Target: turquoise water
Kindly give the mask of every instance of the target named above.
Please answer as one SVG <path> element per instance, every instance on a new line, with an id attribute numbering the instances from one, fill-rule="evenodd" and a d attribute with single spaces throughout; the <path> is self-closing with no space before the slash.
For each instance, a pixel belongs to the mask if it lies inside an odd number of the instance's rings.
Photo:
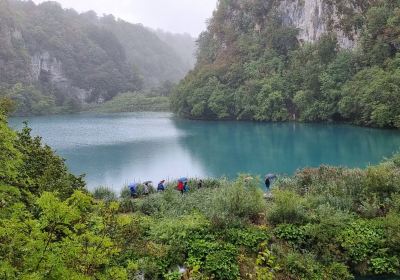
<path id="1" fill-rule="evenodd" d="M 339 165 L 351 167 L 362 167 L 376 163 L 398 151 L 400 146 L 400 132 L 393 130 L 381 130 L 344 125 L 326 124 L 270 123 L 236 122 L 213 122 L 180 120 L 167 113 L 125 113 L 123 114 L 89 114 L 20 118 L 11 118 L 10 125 L 15 128 L 21 128 L 23 120 L 28 120 L 34 134 L 42 136 L 45 142 L 54 148 L 66 161 L 73 173 L 80 174 L 85 173 L 89 188 L 101 185 L 106 185 L 117 190 L 128 182 L 136 180 L 150 180 L 171 179 L 183 176 L 214 177 L 226 176 L 233 177 L 240 172 L 262 175 L 266 173 L 292 174 L 299 168 L 310 166 L 316 167 L 322 164 Z"/>

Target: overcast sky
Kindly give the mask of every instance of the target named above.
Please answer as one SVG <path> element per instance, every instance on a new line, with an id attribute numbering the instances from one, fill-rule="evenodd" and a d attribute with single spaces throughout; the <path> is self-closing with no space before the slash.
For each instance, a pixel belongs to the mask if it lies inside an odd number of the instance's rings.
<path id="1" fill-rule="evenodd" d="M 158 28 L 176 33 L 188 33 L 196 37 L 201 31 L 205 30 L 206 24 L 206 20 L 211 17 L 213 9 L 215 9 L 217 0 L 56 0 L 65 8 L 73 8 L 79 12 L 84 12 L 90 10 L 94 10 L 99 15 L 108 14 L 112 14 L 117 17 L 133 23 L 141 23 L 146 26 L 156 29 Z M 32 0 L 36 3 L 46 2 L 44 0 Z"/>

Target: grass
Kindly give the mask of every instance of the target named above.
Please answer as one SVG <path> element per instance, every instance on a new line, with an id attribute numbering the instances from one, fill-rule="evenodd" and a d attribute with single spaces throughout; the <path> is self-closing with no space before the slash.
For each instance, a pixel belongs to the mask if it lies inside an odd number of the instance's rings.
<path id="1" fill-rule="evenodd" d="M 85 110 L 86 111 L 102 113 L 134 112 L 152 111 L 155 112 L 168 112 L 170 109 L 170 102 L 169 97 L 163 96 L 156 96 L 146 95 L 141 93 L 131 92 L 126 92 L 118 95 L 111 100 L 106 102 L 102 104 L 93 105 L 89 105 Z"/>

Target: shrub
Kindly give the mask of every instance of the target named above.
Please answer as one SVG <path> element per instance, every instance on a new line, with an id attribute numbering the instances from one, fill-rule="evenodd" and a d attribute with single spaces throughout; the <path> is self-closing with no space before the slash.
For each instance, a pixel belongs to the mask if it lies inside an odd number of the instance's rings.
<path id="1" fill-rule="evenodd" d="M 206 257 L 204 265 L 204 271 L 214 279 L 227 280 L 234 280 L 238 279 L 239 275 L 239 268 L 237 262 L 237 257 L 238 253 L 236 247 L 230 244 L 226 244 L 224 245 L 220 245 L 217 250 L 210 252 Z"/>
<path id="2" fill-rule="evenodd" d="M 279 264 L 278 266 L 276 258 L 267 247 L 265 243 L 263 244 L 262 245 L 262 249 L 261 253 L 260 251 L 256 260 L 256 274 L 257 280 L 271 280 L 275 279 L 276 274 L 280 269 Z"/>
<path id="3" fill-rule="evenodd" d="M 239 247 L 241 246 L 252 252 L 258 252 L 259 247 L 261 243 L 269 241 L 270 235 L 265 227 L 256 227 L 253 226 L 245 228 L 231 228 L 225 231 L 226 237 L 226 241 L 235 245 Z"/>
<path id="4" fill-rule="evenodd" d="M 350 280 L 354 279 L 354 276 L 350 273 L 349 269 L 345 264 L 336 262 L 331 262 L 324 270 L 324 278 L 322 279 L 341 280 Z"/>
<path id="5" fill-rule="evenodd" d="M 127 198 L 120 200 L 120 206 L 119 211 L 123 213 L 132 213 L 138 211 L 138 203 L 134 200 L 130 198 Z"/>
<path id="6" fill-rule="evenodd" d="M 392 158 L 388 160 L 389 162 L 393 162 L 393 163 L 396 168 L 400 168 L 400 153 L 396 153 L 398 154 L 395 154 Z"/>
<path id="7" fill-rule="evenodd" d="M 101 187 L 96 188 L 93 192 L 93 195 L 95 199 L 109 201 L 114 201 L 117 199 L 116 195 L 113 190 L 109 189 L 111 188 L 101 186 Z"/>
<path id="8" fill-rule="evenodd" d="M 296 252 L 290 252 L 287 256 L 285 260 L 283 260 L 284 264 L 282 268 L 289 276 L 290 274 L 291 279 L 324 279 L 324 267 L 320 263 L 316 261 L 315 256 L 308 254 L 300 254 Z"/>
<path id="9" fill-rule="evenodd" d="M 239 223 L 253 220 L 254 221 L 258 220 L 258 215 L 265 210 L 265 203 L 262 192 L 258 186 L 258 180 L 253 179 L 247 180 L 245 176 L 241 176 L 231 185 L 226 185 L 215 193 L 212 198 L 211 207 L 208 214 L 215 226 L 222 226 L 240 224 Z"/>
<path id="10" fill-rule="evenodd" d="M 311 216 L 310 223 L 300 228 L 304 230 L 305 241 L 306 245 L 302 247 L 312 251 L 318 255 L 321 261 L 328 263 L 330 263 L 339 259 L 343 259 L 343 251 L 337 238 L 340 235 L 341 231 L 353 221 L 355 217 L 349 213 L 335 209 L 328 205 L 320 205 Z"/>
<path id="11" fill-rule="evenodd" d="M 127 199 L 131 198 L 131 192 L 128 186 L 124 186 L 121 190 L 120 192 L 120 196 L 118 196 L 122 199 Z"/>
<path id="12" fill-rule="evenodd" d="M 299 195 L 290 191 L 278 190 L 273 191 L 273 196 L 274 202 L 272 206 L 268 209 L 267 214 L 268 221 L 273 224 L 286 223 L 299 224 L 304 223 L 307 219 L 306 214 L 306 210 L 304 204 L 304 199 Z"/>
<path id="13" fill-rule="evenodd" d="M 380 198 L 385 198 L 389 197 L 393 193 L 398 192 L 400 188 L 400 176 L 388 163 L 384 163 L 377 166 L 369 167 L 366 171 L 366 176 L 365 183 L 368 191 L 378 194 Z"/>
<path id="14" fill-rule="evenodd" d="M 149 196 L 142 199 L 137 202 L 138 209 L 143 213 L 147 215 L 155 215 L 159 213 L 162 213 L 164 208 L 164 203 L 165 203 L 160 194 L 156 194 Z"/>
<path id="15" fill-rule="evenodd" d="M 400 195 L 399 193 L 394 195 L 391 198 L 391 210 L 395 213 L 400 214 Z"/>
<path id="16" fill-rule="evenodd" d="M 189 245 L 187 264 L 193 270 L 199 273 L 208 275 L 212 279 L 238 279 L 239 273 L 239 269 L 237 257 L 238 257 L 238 250 L 233 244 L 217 242 L 212 240 L 197 239 L 192 241 Z"/>
<path id="17" fill-rule="evenodd" d="M 207 179 L 202 179 L 203 183 L 203 188 L 213 189 L 214 188 L 218 188 L 222 186 L 222 184 L 226 179 L 221 178 L 223 179 L 205 178 Z"/>
<path id="18" fill-rule="evenodd" d="M 204 263 L 208 254 L 218 249 L 220 244 L 214 241 L 215 240 L 196 239 L 194 240 L 193 240 L 189 243 L 187 265 L 191 267 L 193 267 L 198 266 L 200 269 Z"/>
<path id="19" fill-rule="evenodd" d="M 274 230 L 274 235 L 278 238 L 282 240 L 284 240 L 292 244 L 293 245 L 300 245 L 304 243 L 305 241 L 305 237 L 306 237 L 304 228 L 291 224 L 279 224 Z"/>
<path id="20" fill-rule="evenodd" d="M 379 227 L 375 225 L 370 221 L 362 220 L 357 220 L 353 222 L 342 231 L 339 236 L 339 241 L 341 241 L 341 245 L 346 251 L 348 257 L 353 263 L 358 263 L 369 260 L 375 251 L 379 249 L 383 245 L 384 239 L 384 231 Z"/>
<path id="21" fill-rule="evenodd" d="M 382 256 L 384 257 L 380 257 L 372 258 L 370 262 L 371 262 L 371 266 L 370 271 L 375 274 L 380 275 L 395 274 L 399 273 L 400 265 L 399 258 L 395 256 L 390 256 L 392 257 L 386 256 Z"/>
<path id="22" fill-rule="evenodd" d="M 158 222 L 152 226 L 150 231 L 150 235 L 154 240 L 161 241 L 167 244 L 172 244 L 190 242 L 188 241 L 193 240 L 206 234 L 209 228 L 210 224 L 206 218 L 200 214 L 190 214 L 192 215 L 187 215 L 176 218 L 166 218 L 158 220 Z"/>
<path id="23" fill-rule="evenodd" d="M 164 279 L 167 280 L 181 280 L 182 278 L 182 274 L 178 271 L 174 271 L 172 272 L 171 272 L 164 274 Z"/>
<path id="24" fill-rule="evenodd" d="M 377 198 L 376 194 L 372 193 L 369 197 L 360 202 L 360 204 L 357 210 L 360 215 L 361 216 L 365 218 L 376 218 L 374 217 L 385 215 L 385 207 L 383 203 Z"/>
<path id="25" fill-rule="evenodd" d="M 389 254 L 394 255 L 400 255 L 400 215 L 393 213 L 388 214 L 385 218 L 381 220 L 383 228 L 384 228 L 385 234 L 384 233 L 387 248 L 390 248 Z"/>

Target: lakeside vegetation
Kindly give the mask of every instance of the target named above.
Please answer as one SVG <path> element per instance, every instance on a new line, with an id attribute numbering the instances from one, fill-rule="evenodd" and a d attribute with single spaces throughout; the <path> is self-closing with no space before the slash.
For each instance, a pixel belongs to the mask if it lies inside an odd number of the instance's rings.
<path id="1" fill-rule="evenodd" d="M 94 105 L 90 105 L 84 108 L 83 111 L 87 111 L 101 113 L 108 113 L 131 112 L 166 112 L 170 111 L 170 101 L 169 97 L 165 96 L 151 96 L 140 93 L 135 93 L 129 92 L 127 93 L 119 94 L 111 100 L 106 102 L 102 104 Z"/>
<path id="2" fill-rule="evenodd" d="M 92 104 L 84 107 L 80 110 L 85 111 L 104 113 L 134 112 L 166 112 L 170 111 L 170 96 L 175 84 L 167 81 L 161 84 L 160 86 L 138 92 L 130 92 L 119 94 L 111 100 L 101 104 Z"/>
<path id="3" fill-rule="evenodd" d="M 329 30 L 313 43 L 298 40 L 299 30 L 287 24 L 280 8 L 281 1 L 247 0 L 243 1 L 220 1 L 217 8 L 209 22 L 208 29 L 200 35 L 196 66 L 177 87 L 172 99 L 172 109 L 182 116 L 193 118 L 253 120 L 262 121 L 343 121 L 365 126 L 400 128 L 400 54 L 399 39 L 400 5 L 399 1 L 324 1 L 325 6 L 339 13 L 336 24 L 334 19 L 326 19 Z M 355 40 L 357 45 L 348 49 L 340 47 L 338 37 L 345 35 Z M 324 24 L 320 22 L 312 24 Z"/>
<path id="4" fill-rule="evenodd" d="M 235 180 L 217 179 L 205 180 L 200 190 L 195 180 L 190 181 L 191 190 L 182 196 L 175 188 L 175 183 L 171 182 L 164 193 L 155 193 L 132 200 L 126 188 L 118 195 L 103 188 L 90 193 L 86 190 L 83 178 L 70 174 L 63 160 L 49 147 L 43 145 L 39 137 L 31 137 L 29 127 L 17 133 L 7 126 L 7 103 L 3 102 L 0 124 L 0 276 L 5 279 L 144 279 L 285 279 L 354 279 L 355 275 L 400 275 L 400 156 L 396 155 L 378 165 L 362 169 L 351 169 L 323 166 L 319 168 L 299 170 L 293 177 L 280 178 L 274 185 L 271 198 L 265 199 L 258 179 L 242 175 Z M 185 272 L 179 272 L 179 267 L 185 267 Z"/>

